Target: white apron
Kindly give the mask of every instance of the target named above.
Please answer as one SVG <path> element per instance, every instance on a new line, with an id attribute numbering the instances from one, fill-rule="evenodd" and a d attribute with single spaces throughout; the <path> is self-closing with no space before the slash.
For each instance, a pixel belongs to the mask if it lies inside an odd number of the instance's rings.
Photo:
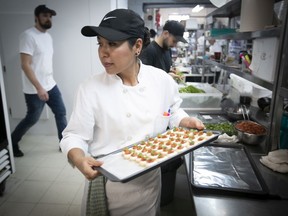
<path id="1" fill-rule="evenodd" d="M 130 181 L 125 183 L 117 182 L 112 182 L 108 180 L 106 184 L 106 192 L 109 212 L 111 216 L 156 216 L 160 215 L 160 209 L 161 187 L 161 175 L 160 168 L 151 171 Z M 89 181 L 86 181 L 85 189 L 83 197 L 82 215 L 86 215 L 86 208 L 88 185 Z"/>

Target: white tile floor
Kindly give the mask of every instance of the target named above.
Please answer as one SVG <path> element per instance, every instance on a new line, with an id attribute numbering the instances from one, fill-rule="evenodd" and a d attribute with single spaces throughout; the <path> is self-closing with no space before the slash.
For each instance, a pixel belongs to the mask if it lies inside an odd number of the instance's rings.
<path id="1" fill-rule="evenodd" d="M 20 144 L 20 148 L 25 153 L 24 157 L 19 158 L 15 158 L 16 172 L 9 177 L 6 181 L 6 188 L 2 197 L 0 197 L 0 216 L 37 216 L 41 215 L 48 216 L 79 216 L 81 211 L 81 204 L 84 185 L 84 178 L 78 170 L 71 167 L 67 162 L 64 155 L 59 152 L 57 137 L 51 136 L 37 136 L 25 135 Z M 186 178 L 182 171 L 177 175 L 174 201 L 161 209 L 161 216 L 186 215 L 192 215 L 193 211 Z"/>
<path id="2" fill-rule="evenodd" d="M 56 137 L 52 136 L 30 136 L 28 135 L 23 137 L 20 146 L 25 155 L 20 158 L 15 158 L 16 172 L 9 177 L 6 181 L 6 188 L 2 197 L 0 197 L 0 216 L 34 216 L 44 215 L 55 216 L 62 216 L 67 215 L 74 216 L 79 216 L 80 214 L 82 194 L 84 187 L 84 178 L 78 170 L 71 167 L 67 162 L 64 155 L 59 152 L 58 142 Z"/>

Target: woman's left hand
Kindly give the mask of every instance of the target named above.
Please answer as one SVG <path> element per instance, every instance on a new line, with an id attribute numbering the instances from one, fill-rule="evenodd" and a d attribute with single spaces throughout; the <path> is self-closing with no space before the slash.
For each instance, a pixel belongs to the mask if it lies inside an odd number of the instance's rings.
<path id="1" fill-rule="evenodd" d="M 180 127 L 193 128 L 200 130 L 206 129 L 205 128 L 205 126 L 202 121 L 197 118 L 193 117 L 186 117 L 181 120 L 179 125 Z"/>

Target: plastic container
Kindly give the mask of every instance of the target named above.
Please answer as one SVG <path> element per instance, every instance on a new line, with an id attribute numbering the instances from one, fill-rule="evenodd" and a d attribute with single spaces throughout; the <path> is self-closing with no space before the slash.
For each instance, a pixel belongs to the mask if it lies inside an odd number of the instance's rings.
<path id="1" fill-rule="evenodd" d="M 265 88 L 258 86 L 252 86 L 252 98 L 251 105 L 255 107 L 258 107 L 258 100 L 259 98 L 268 97 L 272 97 L 272 91 L 269 90 Z"/>
<path id="2" fill-rule="evenodd" d="M 252 96 L 256 98 L 269 97 L 273 96 L 272 95 L 272 91 L 269 90 L 265 88 L 258 86 L 252 86 Z"/>
<path id="3" fill-rule="evenodd" d="M 183 101 L 180 107 L 186 110 L 212 110 L 216 109 L 221 110 L 220 106 L 221 104 L 222 97 L 222 93 L 220 91 L 213 87 L 208 83 L 187 82 L 186 84 L 195 86 L 197 88 L 201 89 L 205 91 L 205 93 L 180 93 L 180 97 L 184 100 Z M 183 87 L 183 85 L 179 85 L 179 87 Z"/>

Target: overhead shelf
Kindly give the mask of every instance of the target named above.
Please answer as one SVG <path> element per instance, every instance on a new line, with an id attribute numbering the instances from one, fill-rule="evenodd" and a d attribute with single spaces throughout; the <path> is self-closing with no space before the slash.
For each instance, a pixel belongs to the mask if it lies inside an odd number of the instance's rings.
<path id="1" fill-rule="evenodd" d="M 251 75 L 251 74 L 244 72 L 243 72 L 239 69 L 231 66 L 220 63 L 210 60 L 206 60 L 204 61 L 208 64 L 211 64 L 219 67 L 225 70 L 230 74 L 231 73 L 235 74 L 243 78 L 261 86 L 268 89 L 272 91 L 273 89 L 273 83 L 268 82 L 257 77 Z"/>
<path id="2" fill-rule="evenodd" d="M 215 10 L 206 16 L 209 17 L 226 17 L 230 18 L 240 16 L 241 10 L 241 0 L 232 0 L 223 6 Z"/>
<path id="3" fill-rule="evenodd" d="M 232 0 L 221 7 L 208 14 L 206 17 L 216 17 L 223 18 L 225 17 L 230 18 L 240 16 L 241 12 L 241 0 Z M 282 0 L 275 0 L 275 3 L 280 1 Z"/>
<path id="4" fill-rule="evenodd" d="M 271 28 L 257 31 L 249 32 L 239 32 L 223 34 L 215 36 L 206 37 L 206 39 L 213 39 L 211 38 L 218 39 L 223 39 L 242 40 L 248 40 L 258 38 L 276 37 L 280 37 L 281 32 L 281 28 L 279 27 L 273 27 L 275 28 Z"/>

